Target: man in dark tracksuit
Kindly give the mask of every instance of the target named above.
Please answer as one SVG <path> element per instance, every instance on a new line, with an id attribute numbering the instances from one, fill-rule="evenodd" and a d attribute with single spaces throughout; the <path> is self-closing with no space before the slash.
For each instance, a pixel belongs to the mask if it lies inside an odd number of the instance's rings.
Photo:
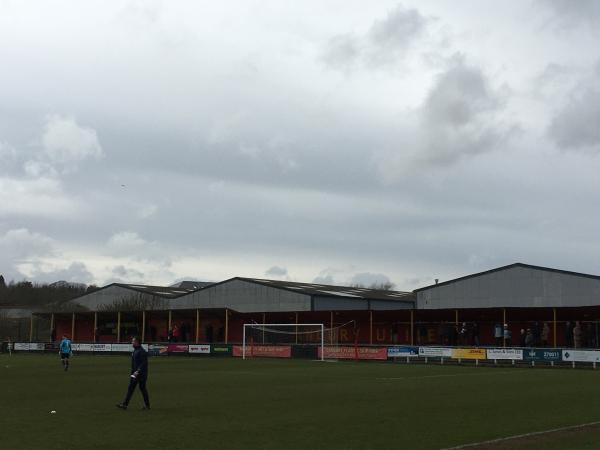
<path id="1" fill-rule="evenodd" d="M 148 392 L 146 388 L 146 384 L 148 375 L 148 354 L 141 345 L 141 344 L 138 338 L 133 338 L 132 342 L 134 349 L 132 356 L 132 361 L 130 381 L 125 400 L 123 402 L 116 405 L 120 409 L 126 410 L 136 387 L 138 385 L 143 397 L 145 406 L 142 408 L 149 411 L 150 405 Z"/>

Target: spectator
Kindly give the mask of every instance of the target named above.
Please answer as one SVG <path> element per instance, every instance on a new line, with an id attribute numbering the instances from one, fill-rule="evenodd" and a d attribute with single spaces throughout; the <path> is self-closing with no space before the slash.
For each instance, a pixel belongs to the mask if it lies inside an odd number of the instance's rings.
<path id="1" fill-rule="evenodd" d="M 479 328 L 477 323 L 475 321 L 472 325 L 472 334 L 473 344 L 478 347 L 480 346 Z"/>
<path id="2" fill-rule="evenodd" d="M 528 347 L 533 347 L 535 344 L 535 338 L 533 333 L 531 329 L 527 329 L 527 331 L 525 339 L 525 346 Z"/>
<path id="3" fill-rule="evenodd" d="M 525 329 L 521 329 L 520 332 L 520 338 L 519 342 L 520 347 L 526 347 L 526 334 Z"/>
<path id="4" fill-rule="evenodd" d="M 504 337 L 504 345 L 509 347 L 511 344 L 512 334 L 509 328 L 508 329 L 508 324 L 504 324 L 503 339 Z"/>
<path id="5" fill-rule="evenodd" d="M 541 332 L 539 324 L 539 322 L 535 321 L 532 330 L 533 340 L 533 346 L 539 346 L 541 341 Z"/>
<path id="6" fill-rule="evenodd" d="M 566 347 L 571 348 L 573 347 L 573 327 L 572 322 L 568 321 L 567 321 L 565 325 L 565 343 Z"/>
<path id="7" fill-rule="evenodd" d="M 175 342 L 179 342 L 181 337 L 181 331 L 179 327 L 180 326 L 174 325 L 173 330 L 173 341 Z"/>
<path id="8" fill-rule="evenodd" d="M 542 346 L 547 347 L 548 345 L 550 333 L 550 328 L 548 323 L 544 321 L 544 323 L 541 334 L 541 342 Z"/>
<path id="9" fill-rule="evenodd" d="M 468 332 L 467 323 L 463 322 L 459 332 L 459 339 L 460 345 L 467 345 L 468 341 Z"/>
<path id="10" fill-rule="evenodd" d="M 170 328 L 168 331 L 167 341 L 170 342 L 168 343 L 174 342 L 173 337 L 173 328 Z"/>
<path id="11" fill-rule="evenodd" d="M 494 335 L 496 346 L 501 346 L 502 344 L 503 335 L 503 331 L 502 327 L 498 322 L 495 326 L 494 331 Z"/>
<path id="12" fill-rule="evenodd" d="M 579 321 L 576 321 L 575 327 L 573 329 L 573 335 L 574 347 L 577 348 L 581 348 L 582 340 L 582 329 Z"/>
<path id="13" fill-rule="evenodd" d="M 592 323 L 588 322 L 584 324 L 583 328 L 584 336 L 583 343 L 583 347 L 584 347 L 588 348 L 593 347 L 592 338 Z"/>
<path id="14" fill-rule="evenodd" d="M 426 327 L 422 325 L 419 328 L 418 342 L 421 344 L 426 344 L 427 342 L 427 338 L 428 332 L 427 327 Z"/>

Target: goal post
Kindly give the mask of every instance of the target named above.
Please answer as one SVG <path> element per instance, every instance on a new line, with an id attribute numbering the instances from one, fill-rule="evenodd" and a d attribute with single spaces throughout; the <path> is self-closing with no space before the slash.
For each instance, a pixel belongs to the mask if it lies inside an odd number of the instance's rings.
<path id="1" fill-rule="evenodd" d="M 324 360 L 325 329 L 324 324 L 320 323 L 244 323 L 243 328 L 242 359 L 246 359 L 248 355 L 253 357 L 253 349 L 255 345 L 266 346 L 280 346 L 285 345 L 290 346 L 294 345 L 315 346 L 319 348 L 317 355 L 320 360 Z"/>

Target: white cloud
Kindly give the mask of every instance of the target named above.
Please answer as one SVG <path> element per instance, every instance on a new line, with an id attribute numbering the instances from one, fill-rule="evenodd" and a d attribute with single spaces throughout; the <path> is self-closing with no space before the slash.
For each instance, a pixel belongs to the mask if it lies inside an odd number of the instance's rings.
<path id="1" fill-rule="evenodd" d="M 5 279 L 20 279 L 26 275 L 21 269 L 22 265 L 26 264 L 30 264 L 39 260 L 39 258 L 55 255 L 56 253 L 54 240 L 40 233 L 32 232 L 26 228 L 10 229 L 0 236 L 0 266 L 4 273 Z"/>
<path id="2" fill-rule="evenodd" d="M 136 232 L 124 231 L 116 233 L 110 237 L 107 243 L 108 247 L 114 250 L 121 252 L 128 252 L 128 251 L 140 249 L 147 245 L 147 242 L 142 238 Z"/>
<path id="3" fill-rule="evenodd" d="M 62 184 L 57 179 L 45 177 L 30 179 L 9 178 L 0 176 L 0 218 L 15 217 L 71 218 L 76 218 L 74 213 L 81 214 L 87 208 L 78 201 L 65 193 Z"/>
<path id="4" fill-rule="evenodd" d="M 158 211 L 158 206 L 154 204 L 149 204 L 139 208 L 138 213 L 138 217 L 142 219 L 146 219 L 151 217 L 155 215 Z"/>
<path id="5" fill-rule="evenodd" d="M 55 164 L 66 169 L 70 169 L 80 162 L 89 158 L 96 159 L 102 157 L 104 153 L 97 136 L 97 132 L 93 129 L 88 127 L 80 126 L 73 117 L 66 117 L 59 115 L 50 115 L 46 119 L 42 140 L 43 151 L 51 164 Z"/>

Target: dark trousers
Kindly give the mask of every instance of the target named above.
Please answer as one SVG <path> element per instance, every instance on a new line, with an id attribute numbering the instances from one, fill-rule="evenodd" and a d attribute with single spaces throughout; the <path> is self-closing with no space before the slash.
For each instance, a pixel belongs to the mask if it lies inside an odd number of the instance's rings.
<path id="1" fill-rule="evenodd" d="M 143 397 L 146 406 L 150 406 L 149 397 L 147 389 L 146 390 L 147 375 L 140 375 L 136 378 L 130 378 L 130 382 L 128 388 L 127 394 L 124 403 L 126 405 L 128 405 L 135 390 L 138 385 Z"/>

